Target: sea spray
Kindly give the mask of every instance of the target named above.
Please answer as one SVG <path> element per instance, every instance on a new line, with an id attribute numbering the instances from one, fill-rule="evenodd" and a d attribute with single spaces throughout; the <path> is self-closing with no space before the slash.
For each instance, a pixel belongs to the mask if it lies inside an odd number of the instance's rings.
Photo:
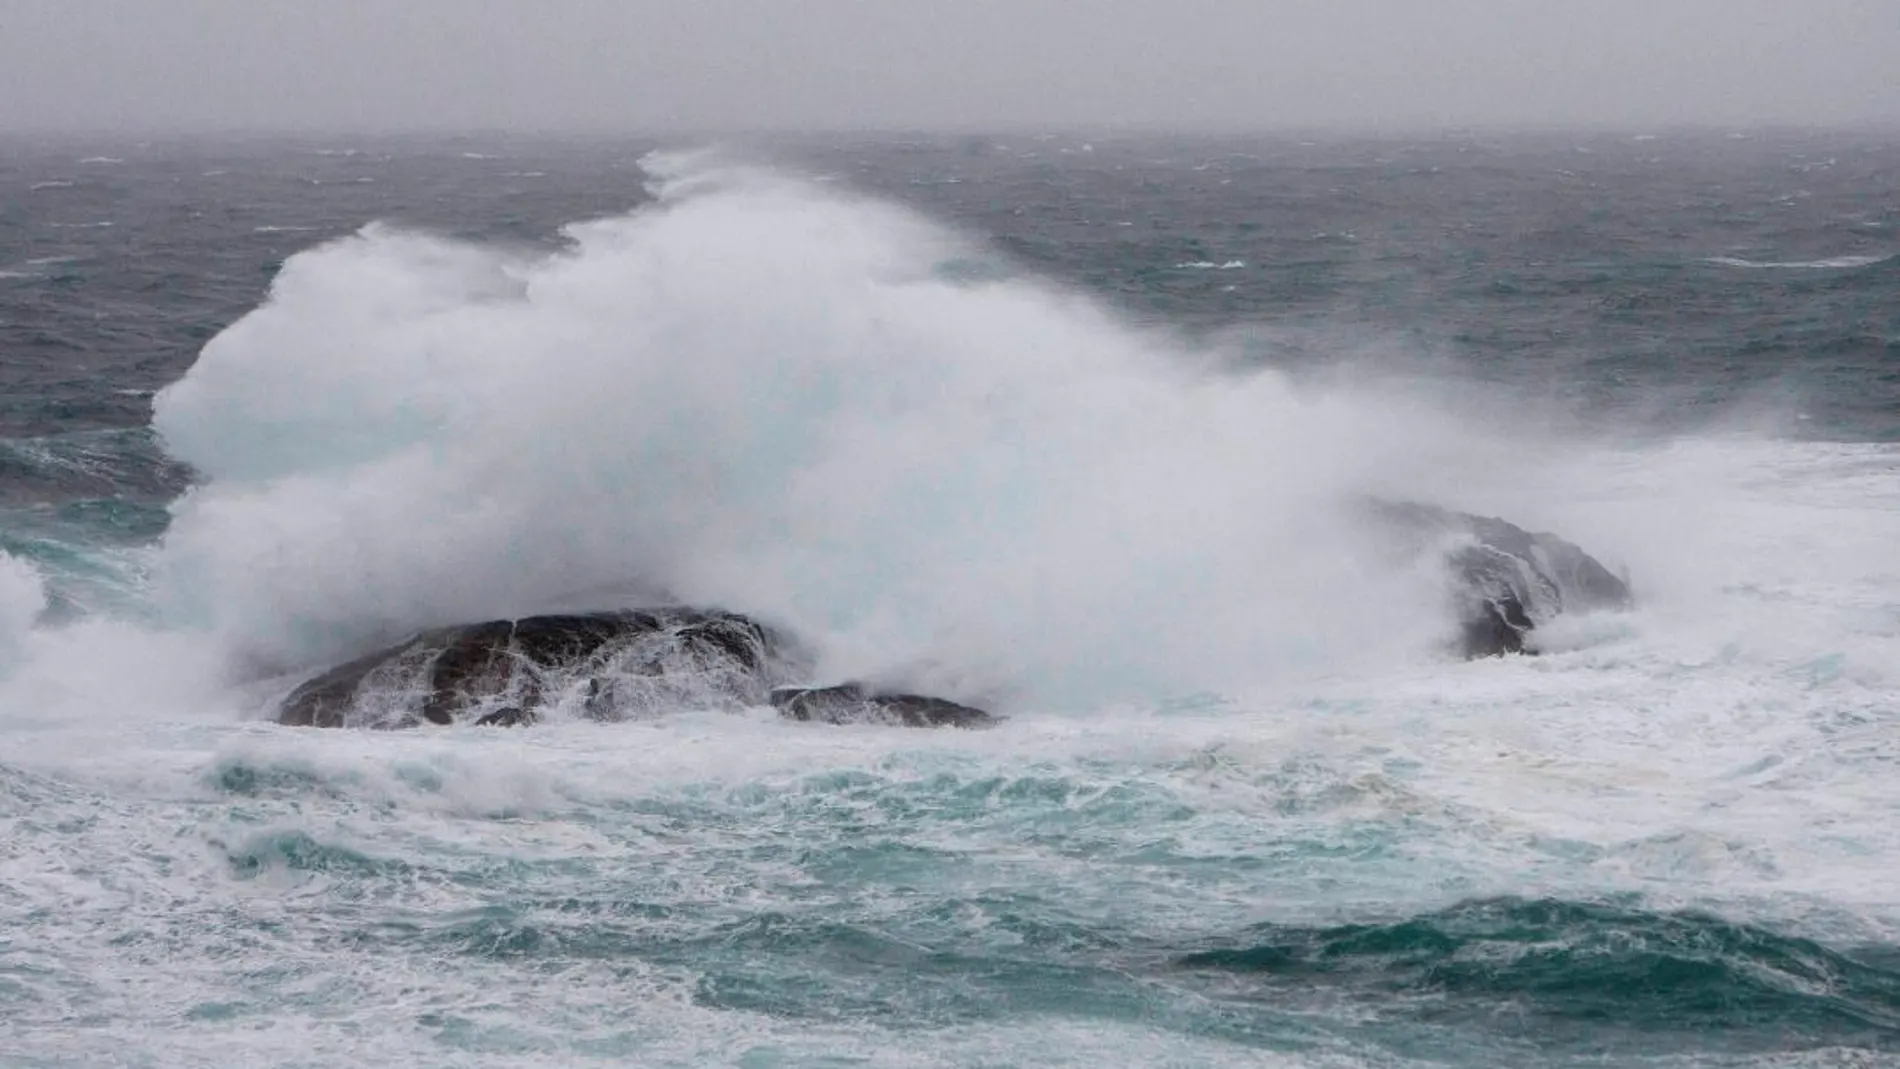
<path id="1" fill-rule="evenodd" d="M 1430 576 L 1373 574 L 1335 506 L 1372 482 L 1482 457 L 1484 446 L 1429 414 L 1339 393 L 1303 394 L 1275 372 L 1215 373 L 1164 334 L 1134 328 L 1094 303 L 1025 277 L 961 280 L 939 267 L 973 251 L 963 239 L 911 213 L 760 171 L 726 169 L 671 177 L 639 212 L 566 228 L 567 248 L 538 258 L 377 226 L 291 258 L 264 305 L 212 340 L 188 375 L 157 397 L 155 423 L 172 453 L 208 480 L 179 500 L 160 566 L 177 611 L 222 634 L 245 656 L 288 665 L 320 661 L 422 625 L 522 613 L 556 595 L 634 580 L 777 621 L 815 637 L 828 673 L 906 676 L 908 682 L 1056 703 L 1144 697 L 1431 649 L 1445 623 Z"/>
<path id="2" fill-rule="evenodd" d="M 0 673 L 5 673 L 10 665 L 18 656 L 21 643 L 47 605 L 44 584 L 38 572 L 28 563 L 0 549 Z"/>

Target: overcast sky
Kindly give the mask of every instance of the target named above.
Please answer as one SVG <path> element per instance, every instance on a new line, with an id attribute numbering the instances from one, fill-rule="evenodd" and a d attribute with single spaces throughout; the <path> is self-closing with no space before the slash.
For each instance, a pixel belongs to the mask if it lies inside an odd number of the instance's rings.
<path id="1" fill-rule="evenodd" d="M 1900 0 L 0 0 L 0 130 L 383 130 L 416 128 L 655 132 L 784 128 L 1003 128 L 1111 125 L 1156 128 L 1611 126 L 1838 124 L 1900 125 Z"/>

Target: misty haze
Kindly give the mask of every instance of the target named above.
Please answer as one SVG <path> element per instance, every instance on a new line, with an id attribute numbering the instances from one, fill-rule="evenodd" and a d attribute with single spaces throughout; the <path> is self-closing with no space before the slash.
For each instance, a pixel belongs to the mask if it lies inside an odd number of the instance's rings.
<path id="1" fill-rule="evenodd" d="M 0 0 L 0 129 L 43 131 L 471 130 L 629 132 L 1074 126 L 1213 130 L 1332 126 L 1372 129 L 1465 127 L 1893 125 L 1900 120 L 1900 21 L 1888 0 L 1602 0 L 1590 4 L 1546 0 L 1191 0 L 1176 4 L 1139 0 L 710 0 L 565 0 L 557 4 L 465 0 L 107 3 Z"/>
<path id="2" fill-rule="evenodd" d="M 0 0 L 0 1066 L 997 1066 L 1758 1069 L 1900 1064 L 1900 111 L 1900 11 L 1891 0 L 1597 2 L 682 0 Z"/>

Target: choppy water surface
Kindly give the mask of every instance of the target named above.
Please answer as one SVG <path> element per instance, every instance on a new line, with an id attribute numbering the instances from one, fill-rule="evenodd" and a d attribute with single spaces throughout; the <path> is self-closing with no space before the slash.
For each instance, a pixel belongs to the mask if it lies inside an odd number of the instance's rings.
<path id="1" fill-rule="evenodd" d="M 1795 134 L 1396 143 L 1035 138 L 789 142 L 693 153 L 634 143 L 5 143 L 0 164 L 0 1063 L 25 1066 L 366 1065 L 1879 1065 L 1900 1060 L 1899 778 L 1900 510 L 1898 145 L 1882 138 Z M 267 715 L 286 680 L 416 627 L 507 613 L 636 577 L 797 628 L 833 675 L 872 673 L 987 703 L 1011 719 L 987 733 L 826 727 L 689 707 L 640 723 L 378 733 L 277 728 Z M 1542 655 L 1464 664 L 1444 656 L 1442 600 L 1429 578 L 1368 569 L 1340 509 L 1361 493 L 1405 494 L 1560 532 L 1631 575 L 1639 609 L 1552 626 Z"/>

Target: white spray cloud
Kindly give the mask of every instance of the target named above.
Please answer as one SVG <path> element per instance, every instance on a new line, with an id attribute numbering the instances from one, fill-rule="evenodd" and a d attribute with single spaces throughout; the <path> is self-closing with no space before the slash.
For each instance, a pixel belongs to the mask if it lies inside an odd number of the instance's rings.
<path id="1" fill-rule="evenodd" d="M 238 653 L 284 664 L 321 660 L 419 625 L 527 612 L 561 595 L 639 579 L 687 599 L 758 613 L 818 639 L 827 672 L 904 674 L 910 681 L 1060 703 L 1249 682 L 1367 655 L 1426 650 L 1444 625 L 1431 581 L 1373 571 L 1334 507 L 1348 494 L 1483 454 L 1468 436 L 1401 404 L 1298 391 L 1278 374 L 1216 375 L 1169 338 L 1136 330 L 1090 302 L 1022 278 L 972 283 L 944 267 L 979 251 L 920 217 L 767 174 L 672 157 L 648 162 L 662 179 L 656 203 L 629 216 L 570 227 L 570 248 L 538 257 L 375 227 L 291 259 L 266 304 L 212 341 L 191 373 L 157 398 L 155 422 L 171 450 L 209 478 L 178 502 L 159 568 L 178 610 L 223 634 Z"/>
<path id="2" fill-rule="evenodd" d="M 5 671 L 9 661 L 14 659 L 21 643 L 47 605 L 43 579 L 32 565 L 0 549 L 0 674 Z"/>

